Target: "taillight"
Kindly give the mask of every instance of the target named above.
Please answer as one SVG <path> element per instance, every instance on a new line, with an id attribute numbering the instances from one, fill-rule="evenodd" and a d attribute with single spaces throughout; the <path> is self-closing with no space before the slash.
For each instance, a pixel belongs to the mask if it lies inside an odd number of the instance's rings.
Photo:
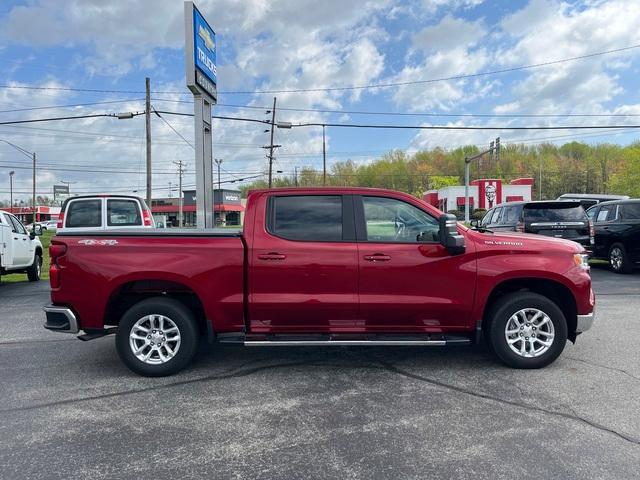
<path id="1" fill-rule="evenodd" d="M 57 222 L 57 229 L 61 229 L 63 228 L 64 220 L 64 213 L 65 212 L 61 211 L 58 217 Z"/>
<path id="2" fill-rule="evenodd" d="M 520 222 L 516 224 L 516 231 L 521 232 L 525 232 L 524 223 L 522 222 Z"/>
<path id="3" fill-rule="evenodd" d="M 593 222 L 593 220 L 589 219 L 589 228 L 590 244 L 593 245 L 595 244 L 595 230 Z"/>
<path id="4" fill-rule="evenodd" d="M 62 243 L 58 243 L 53 240 L 49 247 L 50 263 L 49 274 L 50 280 L 50 284 L 51 288 L 59 288 L 61 279 L 60 277 L 61 273 L 61 268 L 60 261 L 65 254 L 67 250 L 67 245 Z"/>
<path id="5" fill-rule="evenodd" d="M 143 225 L 146 227 L 153 227 L 153 220 L 150 211 L 146 209 L 143 209 Z"/>

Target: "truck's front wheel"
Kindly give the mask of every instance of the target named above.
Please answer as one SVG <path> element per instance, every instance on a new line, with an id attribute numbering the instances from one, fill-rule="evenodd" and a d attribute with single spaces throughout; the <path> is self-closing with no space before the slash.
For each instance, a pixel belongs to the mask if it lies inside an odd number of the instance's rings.
<path id="1" fill-rule="evenodd" d="M 116 335 L 116 345 L 119 356 L 125 365 L 134 372 L 146 376 L 163 376 L 170 375 L 179 371 L 188 365 L 195 355 L 198 344 L 198 330 L 191 311 L 178 301 L 168 298 L 157 297 L 144 300 L 130 308 L 124 315 L 119 323 Z"/>
<path id="2" fill-rule="evenodd" d="M 553 362 L 563 351 L 567 338 L 567 324 L 563 313 L 553 301 L 541 295 L 530 292 L 518 292 L 507 295 L 496 302 L 491 309 L 488 316 L 489 325 L 486 331 L 491 348 L 502 362 L 511 367 L 531 369 L 544 367 Z"/>

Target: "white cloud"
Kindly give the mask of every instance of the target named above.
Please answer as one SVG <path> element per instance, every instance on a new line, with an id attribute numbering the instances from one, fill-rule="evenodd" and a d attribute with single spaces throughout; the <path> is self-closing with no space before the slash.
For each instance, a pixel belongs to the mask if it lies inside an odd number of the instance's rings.
<path id="1" fill-rule="evenodd" d="M 481 20 L 470 22 L 447 14 L 438 24 L 433 26 L 425 27 L 413 36 L 413 47 L 426 52 L 433 51 L 446 51 L 462 47 L 470 47 L 475 46 L 480 39 L 486 34 L 486 27 Z"/>

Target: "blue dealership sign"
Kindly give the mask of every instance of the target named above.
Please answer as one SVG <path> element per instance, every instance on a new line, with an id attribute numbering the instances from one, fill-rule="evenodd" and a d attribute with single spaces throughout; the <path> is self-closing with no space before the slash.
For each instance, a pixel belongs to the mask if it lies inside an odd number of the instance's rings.
<path id="1" fill-rule="evenodd" d="M 214 30 L 209 25 L 197 8 L 193 8 L 194 62 L 196 69 L 195 79 L 197 84 L 215 98 L 216 96 L 217 75 L 216 58 L 216 39 Z"/>

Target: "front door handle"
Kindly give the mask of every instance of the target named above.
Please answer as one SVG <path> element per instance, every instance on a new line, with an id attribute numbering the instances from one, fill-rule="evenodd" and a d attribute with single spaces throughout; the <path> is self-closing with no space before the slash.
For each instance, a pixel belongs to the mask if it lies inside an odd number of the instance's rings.
<path id="1" fill-rule="evenodd" d="M 271 252 L 267 254 L 260 254 L 259 253 L 258 258 L 262 260 L 282 260 L 286 259 L 286 255 L 277 253 L 278 252 Z"/>
<path id="2" fill-rule="evenodd" d="M 388 261 L 392 258 L 388 255 L 382 254 L 375 254 L 371 255 L 365 255 L 364 258 L 367 261 L 375 262 L 380 261 Z"/>

